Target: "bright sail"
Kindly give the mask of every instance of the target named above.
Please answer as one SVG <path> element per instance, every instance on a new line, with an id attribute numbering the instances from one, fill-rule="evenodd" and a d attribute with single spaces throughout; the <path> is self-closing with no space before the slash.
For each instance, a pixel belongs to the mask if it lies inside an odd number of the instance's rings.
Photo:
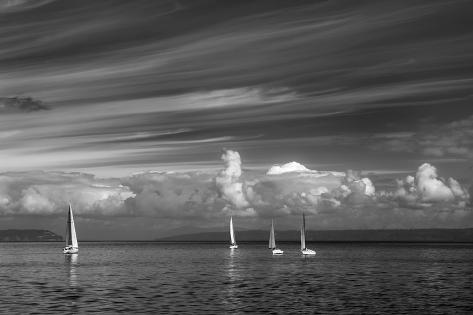
<path id="1" fill-rule="evenodd" d="M 303 220 L 301 230 L 301 250 L 304 250 L 306 248 L 305 237 L 305 215 L 303 212 Z"/>
<path id="2" fill-rule="evenodd" d="M 285 252 L 284 251 L 276 247 L 275 235 L 274 230 L 274 223 L 272 219 L 271 226 L 269 241 L 269 248 L 272 249 L 272 254 L 275 255 L 281 255 Z"/>
<path id="3" fill-rule="evenodd" d="M 306 248 L 306 238 L 305 219 L 305 215 L 303 212 L 302 218 L 301 235 L 301 251 L 303 255 L 315 255 L 316 253 L 315 251 L 310 249 Z"/>
<path id="4" fill-rule="evenodd" d="M 65 239 L 66 243 L 66 247 L 64 249 L 64 253 L 74 253 L 78 252 L 78 244 L 75 227 L 71 204 L 69 204 L 68 216 L 66 224 L 66 235 Z"/>
<path id="5" fill-rule="evenodd" d="M 273 220 L 272 220 L 270 233 L 269 242 L 269 248 L 271 249 L 275 249 L 276 247 L 275 241 L 274 226 Z"/>
<path id="6" fill-rule="evenodd" d="M 230 223 L 230 234 L 231 244 L 230 248 L 234 249 L 239 247 L 238 246 L 237 243 L 236 245 L 234 230 L 233 225 L 233 221 L 231 216 Z"/>

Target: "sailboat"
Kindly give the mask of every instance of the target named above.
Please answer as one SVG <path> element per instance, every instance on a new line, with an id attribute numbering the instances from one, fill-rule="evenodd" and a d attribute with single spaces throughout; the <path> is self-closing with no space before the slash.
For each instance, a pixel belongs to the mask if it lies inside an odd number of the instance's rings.
<path id="1" fill-rule="evenodd" d="M 303 219 L 301 229 L 301 251 L 303 255 L 315 255 L 316 253 L 315 251 L 310 249 L 306 248 L 305 239 L 306 234 L 305 231 L 305 215 L 303 212 L 302 217 Z"/>
<path id="2" fill-rule="evenodd" d="M 274 224 L 272 219 L 270 234 L 269 241 L 269 248 L 272 249 L 272 254 L 275 255 L 282 255 L 283 253 L 283 251 L 282 250 L 277 248 L 276 246 L 274 228 Z"/>
<path id="3" fill-rule="evenodd" d="M 230 234 L 231 244 L 229 248 L 232 249 L 237 249 L 238 247 L 238 245 L 236 244 L 234 231 L 232 218 L 231 216 L 230 223 Z"/>
<path id="4" fill-rule="evenodd" d="M 67 220 L 66 227 L 66 245 L 63 250 L 64 255 L 65 254 L 73 254 L 78 253 L 78 244 L 77 239 L 74 222 L 71 204 L 69 202 L 69 207 Z"/>

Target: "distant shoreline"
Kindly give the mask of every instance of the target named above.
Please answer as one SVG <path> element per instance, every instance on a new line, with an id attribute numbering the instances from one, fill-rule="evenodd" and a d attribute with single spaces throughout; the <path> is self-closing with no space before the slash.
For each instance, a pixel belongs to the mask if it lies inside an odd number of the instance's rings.
<path id="1" fill-rule="evenodd" d="M 8 229 L 6 230 L 0 230 L 0 242 L 59 242 L 63 241 L 63 237 L 52 232 L 48 230 L 30 229 Z"/>
<path id="2" fill-rule="evenodd" d="M 382 230 L 378 229 L 368 230 L 327 230 L 311 231 L 307 232 L 306 239 L 309 242 L 326 243 L 353 243 L 357 242 L 380 243 L 413 243 L 417 242 L 430 243 L 434 242 L 445 243 L 469 243 L 473 242 L 473 228 L 467 228 L 463 229 L 416 229 L 402 230 L 398 229 Z M 202 233 L 185 234 L 155 239 L 158 241 L 176 241 L 197 242 L 210 241 L 221 242 L 228 241 L 228 232 L 206 232 Z M 269 232 L 261 230 L 251 230 L 247 231 L 236 231 L 237 242 L 249 242 L 267 241 Z M 300 232 L 296 230 L 288 230 L 276 232 L 276 237 L 279 242 L 299 242 Z"/>
<path id="3" fill-rule="evenodd" d="M 307 241 L 313 243 L 412 243 L 421 243 L 464 244 L 473 243 L 473 228 L 466 228 L 464 229 L 421 229 L 399 230 L 331 230 L 309 231 L 307 234 Z M 79 239 L 79 242 L 124 242 L 131 243 L 135 242 L 180 243 L 208 243 L 227 244 L 229 236 L 227 231 L 221 231 L 219 232 L 207 232 L 177 235 L 146 240 L 83 240 Z M 38 242 L 63 242 L 63 237 L 47 230 L 25 230 L 13 229 L 11 230 L 0 230 L 0 242 L 5 243 Z M 268 238 L 268 231 L 260 230 L 255 230 L 241 231 L 236 231 L 237 243 L 266 243 Z M 288 230 L 276 232 L 276 236 L 278 243 L 298 243 L 300 232 L 296 230 Z"/>

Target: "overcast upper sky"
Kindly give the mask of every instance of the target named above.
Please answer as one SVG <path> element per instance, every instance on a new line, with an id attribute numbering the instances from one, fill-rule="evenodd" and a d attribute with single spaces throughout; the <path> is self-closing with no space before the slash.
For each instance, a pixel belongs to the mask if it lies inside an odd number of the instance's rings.
<path id="1" fill-rule="evenodd" d="M 150 1 L 54 1 L 0 0 L 0 228 L 47 228 L 62 234 L 67 202 L 71 201 L 75 210 L 79 239 L 123 238 L 142 239 L 202 229 L 224 230 L 231 214 L 240 228 L 266 228 L 272 216 L 283 229 L 297 229 L 302 211 L 310 214 L 309 224 L 313 229 L 361 228 L 473 227 L 470 190 L 473 179 L 473 3 L 469 1 Z"/>

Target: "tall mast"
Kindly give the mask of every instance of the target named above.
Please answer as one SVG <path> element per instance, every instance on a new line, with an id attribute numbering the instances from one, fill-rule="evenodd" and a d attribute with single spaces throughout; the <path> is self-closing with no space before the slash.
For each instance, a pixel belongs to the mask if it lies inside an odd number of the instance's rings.
<path id="1" fill-rule="evenodd" d="M 66 224 L 65 244 L 67 246 L 68 246 L 72 245 L 71 228 L 71 207 L 69 203 L 69 207 L 68 214 Z"/>
<path id="2" fill-rule="evenodd" d="M 274 228 L 274 224 L 272 219 L 270 234 L 269 243 L 269 248 L 272 249 L 276 248 L 275 239 Z"/>
<path id="3" fill-rule="evenodd" d="M 231 244 L 234 245 L 235 243 L 235 237 L 234 233 L 233 224 L 232 218 L 231 216 L 230 223 L 230 230 Z"/>
<path id="4" fill-rule="evenodd" d="M 301 230 L 301 249 L 305 249 L 306 248 L 305 239 L 305 215 L 303 212 L 303 218 Z"/>

